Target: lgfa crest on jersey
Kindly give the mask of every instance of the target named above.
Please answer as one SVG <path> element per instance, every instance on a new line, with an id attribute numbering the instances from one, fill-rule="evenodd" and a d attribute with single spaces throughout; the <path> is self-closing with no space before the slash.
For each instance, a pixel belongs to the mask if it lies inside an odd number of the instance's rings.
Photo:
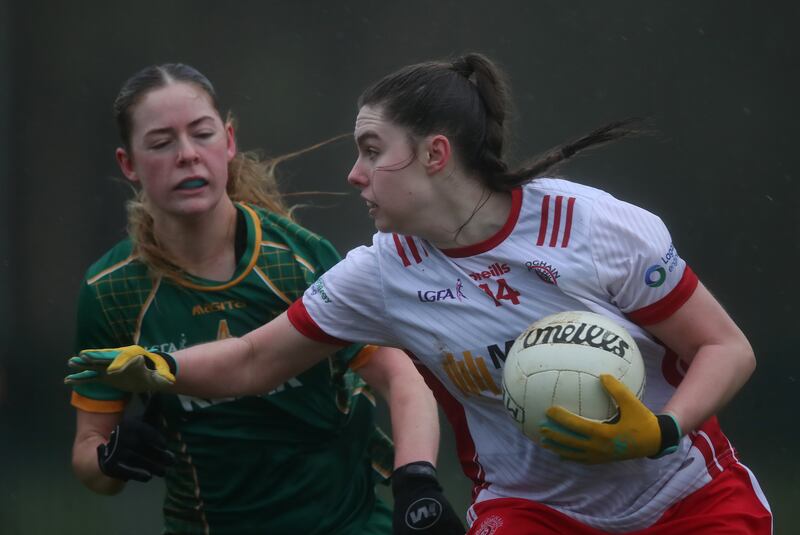
<path id="1" fill-rule="evenodd" d="M 447 288 L 435 290 L 418 290 L 417 293 L 418 299 L 422 302 L 435 302 L 449 300 L 454 300 L 461 301 L 467 298 L 463 291 L 463 284 L 460 278 L 456 282 L 454 288 Z"/>

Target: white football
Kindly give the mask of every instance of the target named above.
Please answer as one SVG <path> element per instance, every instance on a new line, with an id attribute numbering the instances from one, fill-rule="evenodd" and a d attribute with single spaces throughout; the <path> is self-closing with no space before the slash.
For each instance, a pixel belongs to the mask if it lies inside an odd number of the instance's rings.
<path id="1" fill-rule="evenodd" d="M 616 404 L 603 388 L 599 380 L 601 374 L 612 374 L 641 399 L 645 385 L 645 372 L 643 360 L 635 341 L 625 329 L 610 318 L 587 311 L 567 311 L 545 317 L 535 322 L 519 336 L 508 353 L 503 370 L 503 399 L 506 407 L 525 435 L 539 443 L 539 425 L 545 420 L 545 412 L 550 406 L 558 405 L 586 418 L 603 421 L 613 418 L 617 412 Z"/>

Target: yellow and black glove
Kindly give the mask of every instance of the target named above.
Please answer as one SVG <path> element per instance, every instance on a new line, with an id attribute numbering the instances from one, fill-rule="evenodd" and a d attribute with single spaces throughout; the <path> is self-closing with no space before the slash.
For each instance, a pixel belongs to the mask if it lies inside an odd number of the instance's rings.
<path id="1" fill-rule="evenodd" d="M 540 425 L 541 445 L 565 459 L 591 464 L 645 457 L 656 458 L 676 451 L 682 435 L 676 419 L 670 414 L 655 414 L 642 403 L 630 389 L 610 375 L 604 374 L 599 377 L 603 386 L 619 407 L 618 415 L 611 421 L 603 422 L 583 418 L 561 407 L 550 407 L 546 413 L 547 419 Z"/>
<path id="2" fill-rule="evenodd" d="M 103 383 L 124 391 L 135 392 L 157 391 L 162 390 L 174 384 L 177 371 L 177 362 L 170 354 L 161 352 L 151 352 L 138 345 L 134 345 L 119 348 L 83 350 L 76 356 L 69 359 L 68 366 L 75 371 L 64 379 L 66 384 L 78 384 L 96 382 Z"/>

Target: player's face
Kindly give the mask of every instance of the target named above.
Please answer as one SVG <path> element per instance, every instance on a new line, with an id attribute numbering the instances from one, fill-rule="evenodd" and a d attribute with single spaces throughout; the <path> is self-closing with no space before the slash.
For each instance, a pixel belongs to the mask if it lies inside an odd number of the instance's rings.
<path id="1" fill-rule="evenodd" d="M 207 213 L 214 208 L 225 194 L 228 177 L 227 165 L 236 152 L 232 127 L 223 123 L 210 98 L 203 90 L 192 84 L 176 83 L 148 92 L 133 108 L 130 152 L 118 148 L 117 158 L 123 171 L 130 180 L 141 184 L 156 218 L 160 215 L 175 217 L 195 216 Z"/>
<path id="2" fill-rule="evenodd" d="M 425 235 L 424 229 L 426 208 L 432 206 L 433 194 L 431 180 L 417 157 L 416 147 L 409 138 L 407 130 L 385 119 L 381 107 L 363 106 L 357 116 L 354 133 L 359 156 L 348 176 L 348 182 L 359 190 L 379 231 L 418 235 Z"/>

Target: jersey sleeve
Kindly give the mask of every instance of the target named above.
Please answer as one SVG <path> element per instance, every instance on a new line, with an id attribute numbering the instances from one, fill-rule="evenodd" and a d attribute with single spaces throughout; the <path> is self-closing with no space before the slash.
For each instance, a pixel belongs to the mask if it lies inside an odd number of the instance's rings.
<path id="1" fill-rule="evenodd" d="M 74 348 L 76 355 L 81 349 L 116 347 L 128 345 L 130 341 L 122 340 L 115 334 L 92 286 L 85 281 L 81 287 L 78 300 L 77 323 L 77 329 Z M 130 397 L 129 394 L 106 385 L 97 383 L 92 383 L 73 386 L 71 404 L 77 408 L 90 412 L 98 412 L 109 413 L 122 411 Z"/>
<path id="2" fill-rule="evenodd" d="M 335 247 L 327 240 L 319 237 L 315 244 L 313 252 L 312 262 L 314 270 L 313 278 L 309 282 L 312 286 L 318 282 L 320 275 L 324 274 L 338 263 L 342 259 Z M 368 360 L 371 351 L 365 352 L 363 344 L 336 340 L 337 345 L 347 346 L 339 350 L 334 356 L 334 362 L 341 363 L 346 366 L 353 366 L 353 362 L 357 362 L 361 365 Z M 302 299 L 297 299 L 298 303 Z"/>
<path id="3" fill-rule="evenodd" d="M 656 323 L 667 318 L 688 300 L 697 286 L 697 277 L 678 254 L 667 228 L 660 218 L 641 208 L 606 195 L 595 200 L 592 213 L 591 236 L 592 257 L 601 287 L 606 291 L 612 303 L 637 323 L 644 325 Z"/>
<path id="4" fill-rule="evenodd" d="M 376 245 L 369 247 L 363 246 L 349 252 L 346 258 L 320 277 L 289 310 L 289 320 L 304 335 L 315 340 L 328 343 L 344 343 L 356 341 L 381 345 L 395 345 L 392 335 L 387 329 L 384 320 L 385 310 Z"/>

